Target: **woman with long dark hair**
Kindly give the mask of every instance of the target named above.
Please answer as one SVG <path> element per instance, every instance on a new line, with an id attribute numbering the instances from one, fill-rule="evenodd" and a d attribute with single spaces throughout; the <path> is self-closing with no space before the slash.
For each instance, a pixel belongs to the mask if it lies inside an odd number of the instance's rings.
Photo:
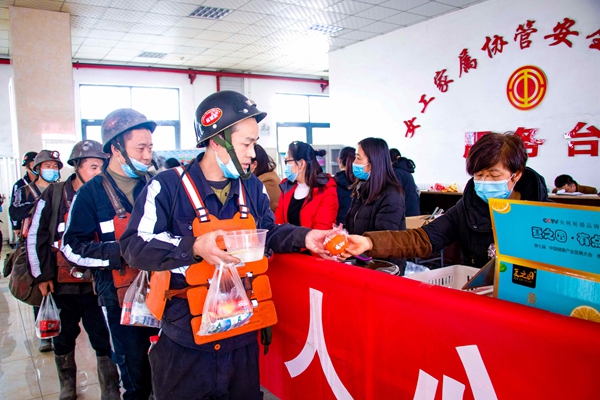
<path id="1" fill-rule="evenodd" d="M 275 171 L 276 164 L 273 160 L 260 145 L 256 144 L 255 147 L 255 157 L 251 159 L 251 163 L 250 167 L 252 172 L 264 185 L 270 200 L 270 209 L 275 212 L 279 201 L 280 193 L 279 184 L 281 180 Z"/>
<path id="2" fill-rule="evenodd" d="M 355 157 L 356 150 L 352 147 L 344 147 L 340 152 L 337 160 L 340 170 L 340 171 L 335 174 L 334 179 L 337 185 L 337 193 L 339 205 L 338 214 L 336 219 L 337 223 L 345 223 L 346 216 L 350 208 L 351 202 L 352 186 L 356 179 L 352 171 L 352 167 Z"/>
<path id="3" fill-rule="evenodd" d="M 330 175 L 324 173 L 316 157 L 326 155 L 324 150 L 316 151 L 307 143 L 296 141 L 290 144 L 284 163 L 284 169 L 285 179 L 280 183 L 281 193 L 279 203 L 275 215 L 277 224 L 288 223 L 313 229 L 330 229 L 335 222 L 338 210 L 338 202 L 335 182 Z"/>
<path id="4" fill-rule="evenodd" d="M 406 216 L 415 216 L 420 215 L 420 201 L 416 184 L 412 175 L 415 171 L 416 166 L 414 162 L 406 157 L 402 157 L 400 151 L 393 147 L 390 151 L 390 156 L 395 175 L 401 185 L 405 195 L 405 200 Z"/>
<path id="5" fill-rule="evenodd" d="M 353 186 L 352 203 L 346 218 L 346 228 L 350 234 L 361 235 L 367 231 L 406 230 L 405 211 L 405 201 L 401 186 L 392 168 L 387 142 L 383 139 L 370 137 L 362 140 L 358 143 L 355 161 L 352 166 L 353 172 L 357 179 Z M 398 266 L 403 274 L 406 263 L 404 259 L 389 259 Z"/>

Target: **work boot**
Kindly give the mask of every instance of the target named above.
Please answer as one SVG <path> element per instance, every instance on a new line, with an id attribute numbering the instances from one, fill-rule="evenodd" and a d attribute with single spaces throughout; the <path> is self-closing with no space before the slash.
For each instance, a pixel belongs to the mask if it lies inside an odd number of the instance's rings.
<path id="1" fill-rule="evenodd" d="M 38 350 L 40 352 L 49 352 L 53 350 L 52 344 L 52 340 L 50 339 L 42 339 L 41 338 L 40 343 Z"/>
<path id="2" fill-rule="evenodd" d="M 119 375 L 116 365 L 109 356 L 97 356 L 97 368 L 99 384 L 101 389 L 101 400 L 120 400 Z"/>
<path id="3" fill-rule="evenodd" d="M 59 400 L 74 400 L 77 398 L 76 389 L 76 377 L 77 369 L 75 361 L 75 353 L 72 351 L 66 355 L 60 356 L 55 354 L 55 361 L 57 368 L 61 391 L 60 392 Z"/>

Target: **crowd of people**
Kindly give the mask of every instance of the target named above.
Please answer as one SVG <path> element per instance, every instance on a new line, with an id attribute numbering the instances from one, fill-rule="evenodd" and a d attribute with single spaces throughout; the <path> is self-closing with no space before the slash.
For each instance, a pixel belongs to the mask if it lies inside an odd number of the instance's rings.
<path id="1" fill-rule="evenodd" d="M 283 162 L 283 181 L 276 172 L 276 163 L 258 143 L 258 123 L 267 116 L 250 100 L 237 92 L 222 91 L 210 95 L 199 104 L 195 117 L 196 145 L 203 150 L 193 162 L 182 166 L 176 159 L 165 160 L 162 173 L 149 173 L 153 158 L 152 137 L 157 124 L 134 109 L 119 109 L 108 114 L 101 126 L 103 145 L 90 139 L 76 143 L 67 161 L 75 171 L 60 183 L 63 165 L 59 151 L 28 152 L 23 156 L 24 177 L 14 185 L 10 209 L 13 230 L 27 249 L 30 273 L 44 297 L 51 292 L 60 311 L 62 330 L 52 341 L 42 339 L 39 351 L 54 351 L 62 399 L 76 399 L 76 377 L 75 344 L 81 322 L 97 355 L 98 376 L 103 399 L 173 399 L 198 398 L 261 399 L 258 369 L 259 349 L 256 332 L 235 334 L 210 343 L 196 344 L 192 310 L 202 308 L 203 299 L 187 295 L 200 268 L 241 261 L 218 246 L 216 239 L 231 227 L 267 229 L 266 248 L 276 253 L 301 252 L 334 260 L 324 247 L 324 239 L 344 227 L 349 235 L 349 247 L 337 260 L 365 254 L 393 262 L 403 271 L 406 258 L 425 257 L 457 241 L 461 246 L 465 264 L 481 268 L 491 257 L 494 242 L 487 200 L 493 198 L 547 201 L 547 190 L 544 178 L 526 166 L 527 154 L 521 139 L 511 134 L 488 133 L 472 147 L 465 166 L 471 176 L 457 205 L 423 228 L 406 230 L 406 216 L 419 215 L 419 193 L 413 177 L 416 165 L 380 138 L 367 137 L 352 147 L 341 148 L 337 161 L 341 171 L 332 176 L 324 172 L 317 158 L 325 153 L 300 140 L 290 143 Z M 161 328 L 121 325 L 123 295 L 140 270 L 167 273 L 166 288 L 172 295 L 162 308 Z M 557 178 L 555 185 L 566 190 L 586 190 L 571 179 Z"/>

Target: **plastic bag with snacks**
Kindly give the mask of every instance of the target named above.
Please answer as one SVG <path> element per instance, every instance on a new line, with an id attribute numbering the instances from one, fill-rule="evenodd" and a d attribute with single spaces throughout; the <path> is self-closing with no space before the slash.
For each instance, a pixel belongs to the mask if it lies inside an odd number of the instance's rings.
<path id="1" fill-rule="evenodd" d="M 149 288 L 149 271 L 141 271 L 128 289 L 124 297 L 123 306 L 121 316 L 121 325 L 134 326 L 138 326 L 158 328 L 160 327 L 160 321 L 153 316 L 146 304 L 146 298 Z"/>
<path id="2" fill-rule="evenodd" d="M 197 334 L 203 336 L 228 331 L 248 323 L 253 313 L 253 308 L 249 300 L 236 268 L 233 264 L 227 264 L 221 263 L 215 270 L 204 305 L 201 325 Z"/>
<path id="3" fill-rule="evenodd" d="M 58 309 L 51 293 L 44 297 L 43 296 L 35 324 L 36 334 L 39 339 L 47 339 L 58 336 L 61 331 L 61 323 Z"/>

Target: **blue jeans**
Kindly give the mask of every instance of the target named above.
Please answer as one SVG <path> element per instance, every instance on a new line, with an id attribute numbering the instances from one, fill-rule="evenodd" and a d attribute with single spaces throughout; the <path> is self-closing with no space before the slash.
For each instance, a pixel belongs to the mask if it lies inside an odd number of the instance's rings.
<path id="1" fill-rule="evenodd" d="M 148 351 L 150 344 L 149 336 L 158 335 L 158 329 L 132 326 L 125 326 L 120 324 L 121 310 L 120 306 L 105 306 L 105 316 L 109 329 L 113 353 L 112 358 L 117 365 L 121 376 L 122 386 L 125 390 L 123 397 L 124 400 L 147 400 L 152 392 L 151 373 L 148 358 Z"/>
<path id="2" fill-rule="evenodd" d="M 209 351 L 198 350 L 182 346 L 173 341 L 163 333 L 158 342 L 151 351 L 149 357 L 153 372 L 152 377 L 155 399 L 162 400 L 184 399 L 189 400 L 198 399 L 209 400 L 259 400 L 263 398 L 260 388 L 259 365 L 259 347 L 257 341 L 232 349 L 218 349 L 214 348 Z"/>

